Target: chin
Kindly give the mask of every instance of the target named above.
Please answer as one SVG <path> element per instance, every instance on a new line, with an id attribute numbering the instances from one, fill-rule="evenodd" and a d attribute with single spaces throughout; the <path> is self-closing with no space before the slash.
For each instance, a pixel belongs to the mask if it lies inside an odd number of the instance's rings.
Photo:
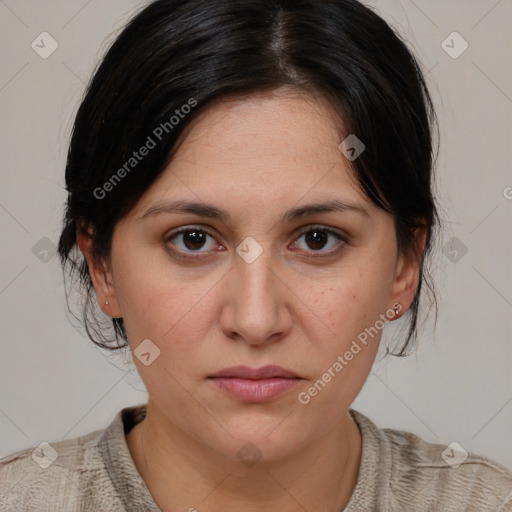
<path id="1" fill-rule="evenodd" d="M 286 414 L 275 417 L 258 418 L 246 413 L 243 423 L 239 420 L 231 422 L 223 420 L 219 421 L 227 431 L 221 429 L 222 433 L 215 440 L 210 437 L 207 441 L 210 445 L 216 444 L 214 449 L 233 460 L 242 462 L 245 458 L 262 462 L 268 462 L 281 461 L 295 454 L 315 441 L 320 436 L 318 428 L 316 434 L 307 432 L 300 428 L 293 422 L 286 419 Z"/>

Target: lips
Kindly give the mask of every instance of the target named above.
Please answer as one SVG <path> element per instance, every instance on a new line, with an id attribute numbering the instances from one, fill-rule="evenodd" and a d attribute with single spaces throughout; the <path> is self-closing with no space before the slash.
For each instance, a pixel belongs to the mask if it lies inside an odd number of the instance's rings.
<path id="1" fill-rule="evenodd" d="M 268 402 L 274 400 L 290 391 L 303 380 L 293 372 L 278 366 L 273 365 L 270 365 L 255 369 L 244 366 L 239 366 L 227 368 L 208 377 L 213 385 L 223 393 L 241 402 L 250 403 L 259 403 Z"/>
<path id="2" fill-rule="evenodd" d="M 210 378 L 235 378 L 255 380 L 277 378 L 300 378 L 298 375 L 291 371 L 275 365 L 268 365 L 263 367 L 254 369 L 244 366 L 239 366 L 226 368 L 208 377 Z"/>

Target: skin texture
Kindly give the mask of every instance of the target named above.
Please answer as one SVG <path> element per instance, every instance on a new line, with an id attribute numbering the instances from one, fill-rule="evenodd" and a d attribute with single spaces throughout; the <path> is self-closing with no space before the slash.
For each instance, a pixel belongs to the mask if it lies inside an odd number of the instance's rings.
<path id="1" fill-rule="evenodd" d="M 347 504 L 357 480 L 361 453 L 361 434 L 347 411 L 369 375 L 381 336 L 380 330 L 306 406 L 298 402 L 298 392 L 309 389 L 361 333 L 397 303 L 402 305 L 401 314 L 411 305 L 418 283 L 419 264 L 413 254 L 398 254 L 393 217 L 364 197 L 340 149 L 339 122 L 325 99 L 280 90 L 218 103 L 198 117 L 184 134 L 174 159 L 128 215 L 115 226 L 110 261 L 100 261 L 92 256 L 90 234 L 81 230 L 78 243 L 88 261 L 100 306 L 107 315 L 124 319 L 132 352 L 146 338 L 160 349 L 160 355 L 148 366 L 133 358 L 148 392 L 148 417 L 127 434 L 128 445 L 138 470 L 161 509 L 213 511 L 257 511 L 340 510 Z M 295 388 L 269 402 L 251 403 L 236 400 L 214 386 L 208 376 L 228 366 L 243 365 L 256 368 L 273 363 L 293 371 L 303 379 Z M 149 207 L 161 199 L 203 201 L 229 212 L 231 223 L 190 214 L 168 213 L 140 218 Z M 361 206 L 368 216 L 351 211 L 319 213 L 292 221 L 280 221 L 285 210 L 334 198 Z M 182 234 L 166 242 L 166 235 L 182 226 L 201 227 L 213 232 L 202 244 L 190 245 Z M 325 242 L 309 242 L 299 229 L 314 225 L 347 235 L 347 244 L 326 233 Z M 250 264 L 240 257 L 235 250 L 248 235 L 254 238 L 264 251 Z M 241 462 L 236 453 L 250 441 L 262 456 L 251 468 Z M 197 258 L 185 261 L 173 255 L 170 247 Z M 324 254 L 339 248 L 335 255 Z"/>

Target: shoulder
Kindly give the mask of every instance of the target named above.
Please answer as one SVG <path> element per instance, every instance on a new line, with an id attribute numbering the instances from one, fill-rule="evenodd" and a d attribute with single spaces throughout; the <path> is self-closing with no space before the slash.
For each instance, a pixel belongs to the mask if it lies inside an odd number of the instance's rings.
<path id="1" fill-rule="evenodd" d="M 390 428 L 379 428 L 365 416 L 356 411 L 352 412 L 362 432 L 363 442 L 378 448 L 374 452 L 378 458 L 379 471 L 378 482 L 379 491 L 390 510 L 434 510 L 459 511 L 465 510 L 492 511 L 501 511 L 512 510 L 512 470 L 486 457 L 466 451 L 460 444 L 454 442 L 445 444 L 431 443 L 412 433 Z"/>
<path id="2" fill-rule="evenodd" d="M 22 510 L 26 511 L 47 510 L 63 510 L 76 511 L 90 508 L 91 504 L 87 502 L 91 493 L 87 491 L 99 485 L 105 487 L 104 482 L 109 479 L 102 456 L 101 441 L 103 430 L 97 430 L 86 435 L 67 440 L 55 442 L 43 442 L 36 446 L 17 451 L 0 460 L 0 510 Z"/>

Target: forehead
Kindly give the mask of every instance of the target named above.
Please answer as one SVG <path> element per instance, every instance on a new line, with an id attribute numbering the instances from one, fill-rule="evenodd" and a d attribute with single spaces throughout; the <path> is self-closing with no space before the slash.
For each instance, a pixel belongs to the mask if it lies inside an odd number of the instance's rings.
<path id="1" fill-rule="evenodd" d="M 338 193 L 341 201 L 364 203 L 371 210 L 371 205 L 361 190 L 348 161 L 338 148 L 342 140 L 341 120 L 327 101 L 321 97 L 282 91 L 273 91 L 269 93 L 221 101 L 202 112 L 183 132 L 176 151 L 167 168 L 144 196 L 138 211 L 154 201 L 171 197 L 179 199 L 191 199 L 208 202 L 244 201 L 248 204 L 272 203 L 275 207 L 282 204 L 299 201 L 301 197 L 309 201 Z"/>
<path id="2" fill-rule="evenodd" d="M 191 153 L 225 162 L 229 168 L 234 157 L 237 162 L 244 162 L 247 170 L 254 169 L 264 170 L 265 166 L 271 165 L 270 170 L 278 167 L 281 162 L 298 161 L 317 161 L 321 165 L 326 161 L 341 161 L 339 150 L 341 121 L 336 115 L 331 105 L 321 96 L 313 96 L 282 89 L 249 96 L 239 99 L 235 98 L 222 100 L 201 113 L 191 124 L 181 145 L 175 156 L 176 161 L 186 159 Z"/>

